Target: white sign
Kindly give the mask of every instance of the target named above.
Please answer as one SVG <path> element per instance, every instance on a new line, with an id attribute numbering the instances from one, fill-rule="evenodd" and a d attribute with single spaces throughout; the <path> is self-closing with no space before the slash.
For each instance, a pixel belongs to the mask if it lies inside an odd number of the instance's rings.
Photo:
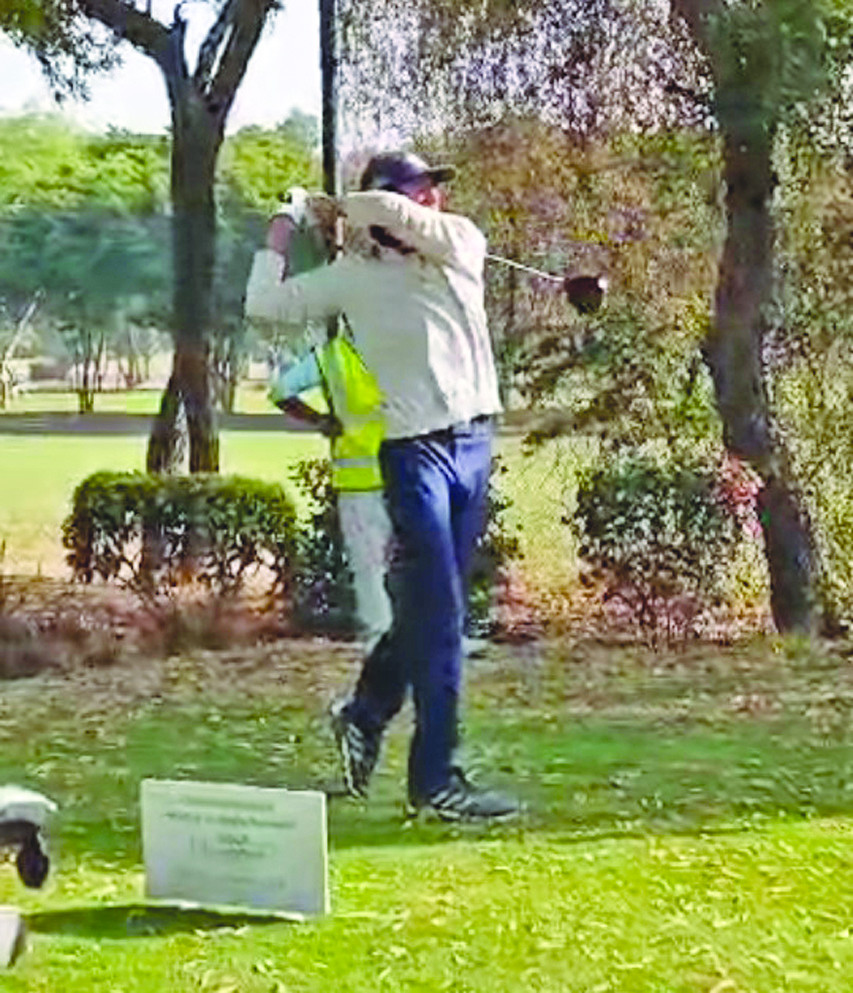
<path id="1" fill-rule="evenodd" d="M 2 906 L 0 910 L 0 967 L 6 968 L 12 965 L 23 951 L 25 944 L 25 931 L 21 916 L 16 907 Z"/>
<path id="2" fill-rule="evenodd" d="M 142 834 L 147 896 L 165 901 L 266 911 L 302 917 L 326 913 L 329 909 L 325 794 L 312 791 L 295 791 L 216 783 L 146 780 L 141 785 Z"/>

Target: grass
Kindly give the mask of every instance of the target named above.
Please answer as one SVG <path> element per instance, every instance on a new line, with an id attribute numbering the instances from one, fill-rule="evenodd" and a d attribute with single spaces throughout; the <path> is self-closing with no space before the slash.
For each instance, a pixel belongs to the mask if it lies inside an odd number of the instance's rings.
<path id="1" fill-rule="evenodd" d="M 142 897 L 137 794 L 141 778 L 154 775 L 324 789 L 337 778 L 323 711 L 330 694 L 352 677 L 355 650 L 314 642 L 284 642 L 253 653 L 195 653 L 163 662 L 40 678 L 8 686 L 0 702 L 0 779 L 39 788 L 59 802 L 56 870 L 44 892 L 23 892 L 11 867 L 0 867 L 0 900 L 22 906 L 32 935 L 29 953 L 0 980 L 0 990 L 233 991 L 532 990 L 631 993 L 846 992 L 853 963 L 849 910 L 853 893 L 853 742 L 850 725 L 853 697 L 848 648 L 828 652 L 795 643 L 759 641 L 736 648 L 698 648 L 664 656 L 629 648 L 551 642 L 520 647 L 496 646 L 470 667 L 465 758 L 490 781 L 517 791 L 529 808 L 518 825 L 501 829 L 458 829 L 405 822 L 401 814 L 408 722 L 394 726 L 368 805 L 333 798 L 329 809 L 333 915 L 305 926 L 147 905 Z"/>
<path id="2" fill-rule="evenodd" d="M 94 399 L 95 413 L 112 414 L 155 414 L 158 409 L 162 393 L 161 389 L 135 389 L 131 390 L 115 390 L 96 393 Z M 74 392 L 51 390 L 26 392 L 14 397 L 7 412 L 13 414 L 78 413 L 78 398 Z M 236 413 L 270 413 L 275 412 L 266 395 L 266 384 L 250 382 L 241 384 L 238 388 L 235 409 Z"/>

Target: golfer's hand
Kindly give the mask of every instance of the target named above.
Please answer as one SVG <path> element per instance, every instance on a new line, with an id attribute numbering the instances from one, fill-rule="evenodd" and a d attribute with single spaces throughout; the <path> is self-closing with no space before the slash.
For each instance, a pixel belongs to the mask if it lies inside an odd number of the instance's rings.
<path id="1" fill-rule="evenodd" d="M 291 217 L 281 214 L 273 217 L 269 224 L 266 240 L 266 247 L 283 256 L 287 257 L 291 240 L 296 227 L 295 223 Z"/>
<path id="2" fill-rule="evenodd" d="M 322 226 L 334 227 L 338 219 L 346 215 L 341 200 L 325 193 L 313 192 L 308 196 L 308 205 L 311 211 Z"/>

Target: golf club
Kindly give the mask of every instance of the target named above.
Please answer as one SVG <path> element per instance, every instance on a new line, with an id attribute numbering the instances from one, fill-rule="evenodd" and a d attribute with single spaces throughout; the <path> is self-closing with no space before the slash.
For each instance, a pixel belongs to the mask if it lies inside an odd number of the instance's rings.
<path id="1" fill-rule="evenodd" d="M 582 314 L 590 314 L 598 310 L 602 304 L 608 283 L 606 275 L 563 277 L 487 252 L 486 257 L 488 261 L 503 265 L 562 285 L 570 301 L 577 311 Z"/>

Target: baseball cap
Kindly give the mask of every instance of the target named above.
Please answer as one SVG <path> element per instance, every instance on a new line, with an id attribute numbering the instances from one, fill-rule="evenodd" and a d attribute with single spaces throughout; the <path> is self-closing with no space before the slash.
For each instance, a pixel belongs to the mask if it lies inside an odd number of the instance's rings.
<path id="1" fill-rule="evenodd" d="M 456 173 L 455 167 L 448 165 L 432 167 L 414 153 L 392 152 L 378 154 L 370 160 L 361 178 L 361 191 L 384 190 L 398 191 L 426 178 L 435 184 L 441 183 L 452 179 Z"/>

